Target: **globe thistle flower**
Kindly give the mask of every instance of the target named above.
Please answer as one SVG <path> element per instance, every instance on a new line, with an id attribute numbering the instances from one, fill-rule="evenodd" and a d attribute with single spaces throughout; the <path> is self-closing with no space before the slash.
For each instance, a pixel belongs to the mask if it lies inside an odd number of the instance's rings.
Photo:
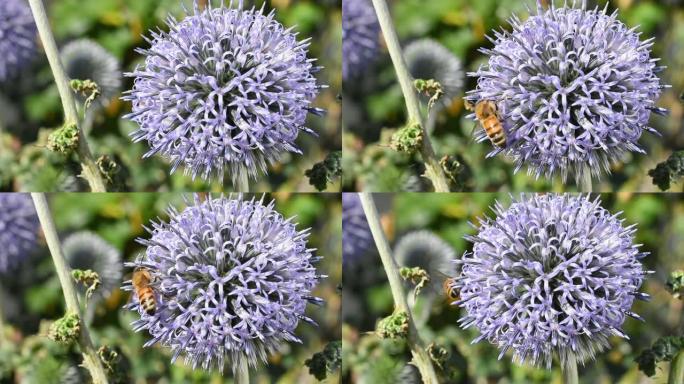
<path id="1" fill-rule="evenodd" d="M 65 238 L 62 244 L 62 249 L 66 260 L 71 269 L 92 270 L 98 274 L 100 279 L 101 285 L 92 296 L 92 300 L 98 300 L 108 296 L 112 290 L 120 285 L 122 277 L 122 265 L 120 252 L 100 236 L 90 231 L 81 231 L 72 234 Z M 79 284 L 80 289 L 85 293 L 85 288 Z"/>
<path id="2" fill-rule="evenodd" d="M 467 314 L 458 321 L 465 328 L 476 326 L 481 334 L 474 342 L 486 339 L 501 349 L 500 359 L 510 348 L 514 351 L 514 361 L 550 367 L 554 354 L 564 362 L 571 352 L 579 362 L 586 362 L 607 347 L 609 338 L 613 335 L 628 338 L 621 329 L 626 316 L 641 318 L 630 311 L 634 298 L 647 299 L 648 295 L 637 292 L 647 272 L 643 270 L 640 260 L 647 255 L 634 244 L 635 226 L 623 226 L 624 220 L 601 207 L 599 197 L 592 201 L 588 196 L 558 195 L 549 194 L 524 197 L 505 210 L 498 202 L 493 209 L 497 217 L 481 219 L 477 235 L 465 238 L 474 244 L 472 252 L 466 252 L 458 263 L 461 275 L 451 283 L 460 293 L 461 299 L 458 303 Z"/>
<path id="3" fill-rule="evenodd" d="M 147 330 L 152 337 L 144 346 L 157 343 L 172 348 L 174 362 L 182 353 L 193 368 L 200 366 L 205 369 L 216 367 L 223 371 L 225 363 L 232 364 L 233 371 L 247 363 L 254 366 L 258 360 L 265 361 L 267 354 L 273 353 L 282 342 L 302 342 L 294 333 L 300 320 L 316 325 L 305 313 L 307 303 L 320 304 L 321 300 L 310 295 L 322 275 L 317 274 L 314 265 L 320 258 L 314 256 L 314 250 L 306 248 L 310 229 L 298 230 L 293 222 L 275 211 L 273 201 L 267 204 L 262 200 L 245 200 L 241 197 L 211 198 L 202 202 L 196 195 L 195 202 L 180 213 L 173 208 L 168 208 L 169 222 L 157 221 L 149 231 L 151 238 L 137 240 L 146 247 L 145 254 L 135 262 L 126 265 L 147 270 L 152 276 L 152 286 L 156 294 L 156 310 L 149 315 L 135 298 L 127 308 L 137 311 L 141 317 L 132 324 L 136 331 Z M 127 290 L 133 290 L 129 280 L 123 287 Z"/>
<path id="4" fill-rule="evenodd" d="M 525 164 L 530 175 L 550 177 L 559 173 L 564 181 L 572 173 L 578 182 L 609 171 L 609 164 L 619 162 L 628 152 L 645 153 L 637 143 L 644 131 L 656 133 L 648 124 L 651 113 L 666 114 L 666 110 L 654 106 L 663 88 L 657 75 L 663 68 L 656 65 L 657 59 L 651 59 L 650 50 L 654 39 L 639 41 L 640 34 L 629 28 L 617 19 L 617 13 L 607 14 L 607 9 L 586 10 L 586 0 L 579 9 L 574 7 L 544 10 L 538 1 L 537 13 L 524 22 L 515 17 L 511 18 L 512 32 L 496 32 L 493 40 L 494 48 L 480 50 L 489 56 L 489 63 L 470 75 L 479 78 L 477 88 L 466 98 L 472 102 L 486 100 L 496 102 L 507 139 L 505 148 L 496 148 L 488 156 L 504 152 L 516 161 L 516 172 Z M 484 131 L 478 130 L 479 141 L 487 140 Z"/>
<path id="5" fill-rule="evenodd" d="M 457 95 L 461 92 L 464 83 L 463 80 L 464 74 L 460 60 L 444 46 L 438 42 L 432 39 L 424 38 L 412 42 L 404 48 L 404 56 L 410 73 L 414 79 L 433 79 L 440 83 L 444 94 L 440 99 L 438 105 L 444 107 L 448 106 Z M 428 101 L 423 95 L 424 101 Z"/>
<path id="6" fill-rule="evenodd" d="M 221 180 L 227 169 L 234 183 L 244 177 L 266 172 L 267 165 L 278 161 L 285 152 L 302 154 L 295 142 L 300 132 L 314 133 L 304 126 L 309 113 L 320 115 L 324 112 L 310 105 L 322 87 L 317 85 L 314 74 L 322 68 L 314 65 L 315 60 L 307 58 L 309 39 L 297 42 L 297 35 L 274 19 L 274 11 L 265 14 L 263 8 L 247 10 L 222 7 L 200 11 L 195 0 L 194 13 L 179 22 L 170 17 L 167 22 L 170 32 L 152 32 L 149 49 L 138 49 L 145 58 L 145 64 L 126 76 L 135 78 L 134 86 L 123 99 L 132 102 L 132 113 L 126 116 L 140 126 L 132 135 L 134 141 L 146 141 L 150 147 L 145 158 L 158 153 L 171 160 L 173 173 L 180 165 L 185 165 L 185 173 L 209 179 L 212 174 Z"/>
<path id="7" fill-rule="evenodd" d="M 61 51 L 60 57 L 66 72 L 70 79 L 75 79 L 84 80 L 89 79 L 95 82 L 98 86 L 101 94 L 93 104 L 101 107 L 107 105 L 113 96 L 119 93 L 121 85 L 121 70 L 118 60 L 100 45 L 92 40 L 86 39 L 79 39 L 66 44 Z M 77 94 L 82 104 L 85 100 L 85 97 L 79 94 Z"/>
<path id="8" fill-rule="evenodd" d="M 431 294 L 442 292 L 442 284 L 445 277 L 451 277 L 456 273 L 452 261 L 455 257 L 455 253 L 452 247 L 438 236 L 427 230 L 420 230 L 407 233 L 401 237 L 394 247 L 394 256 L 397 263 L 400 267 L 419 267 L 424 270 L 429 274 L 430 278 Z"/>
<path id="9" fill-rule="evenodd" d="M 0 2 L 0 82 L 8 80 L 17 74 L 33 57 L 36 51 L 36 42 L 37 30 L 29 6 L 22 0 L 4 0 Z"/>
<path id="10" fill-rule="evenodd" d="M 9 271 L 23 261 L 38 247 L 40 228 L 40 224 L 32 200 L 28 194 L 20 193 L 0 193 L 0 237 L 0 245 L 0 273 L 4 273 Z"/>
<path id="11" fill-rule="evenodd" d="M 343 257 L 343 262 L 354 262 L 370 250 L 373 245 L 373 239 L 360 199 L 356 193 L 343 193 L 342 198 L 343 213 L 342 217 Z"/>
<path id="12" fill-rule="evenodd" d="M 369 0 L 342 0 L 342 37 L 343 41 L 342 50 L 343 57 L 342 68 L 343 79 L 347 80 L 361 74 L 378 57 L 379 47 L 380 26 L 378 22 L 374 8 Z"/>

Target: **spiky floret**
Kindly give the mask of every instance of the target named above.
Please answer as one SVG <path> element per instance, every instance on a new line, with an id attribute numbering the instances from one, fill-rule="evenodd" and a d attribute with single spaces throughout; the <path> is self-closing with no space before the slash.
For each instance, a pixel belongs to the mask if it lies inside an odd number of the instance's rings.
<path id="1" fill-rule="evenodd" d="M 193 367 L 216 368 L 222 371 L 226 363 L 231 365 L 234 371 L 244 364 L 256 365 L 257 361 L 263 361 L 284 342 L 301 342 L 294 332 L 300 320 L 315 324 L 305 313 L 307 303 L 321 303 L 320 299 L 311 296 L 311 292 L 323 276 L 318 274 L 313 264 L 320 259 L 314 256 L 314 249 L 306 248 L 310 229 L 298 230 L 291 219 L 286 219 L 274 209 L 274 203 L 261 200 L 244 200 L 241 196 L 212 198 L 202 201 L 195 195 L 195 201 L 180 213 L 172 207 L 168 210 L 169 221 L 153 222 L 149 239 L 138 239 L 146 248 L 144 256 L 127 266 L 145 269 L 150 272 L 157 300 L 156 313 L 147 314 L 136 300 L 127 306 L 141 315 L 133 324 L 135 331 L 146 330 L 152 337 L 144 346 L 159 344 L 172 348 L 174 361 L 182 354 Z M 131 282 L 127 281 L 123 289 L 132 290 Z"/>
<path id="2" fill-rule="evenodd" d="M 473 250 L 457 261 L 461 275 L 453 281 L 453 286 L 460 291 L 461 300 L 457 302 L 467 313 L 458 322 L 465 328 L 475 326 L 482 333 L 473 342 L 486 339 L 501 349 L 500 359 L 510 348 L 514 353 L 514 361 L 550 367 L 553 357 L 558 355 L 563 362 L 572 352 L 582 364 L 607 347 L 610 336 L 628 337 L 621 329 L 626 316 L 641 318 L 630 311 L 634 298 L 648 299 L 648 295 L 638 292 L 646 274 L 640 260 L 648 254 L 640 251 L 634 242 L 635 225 L 624 226 L 624 220 L 601 207 L 599 197 L 592 201 L 588 196 L 547 194 L 524 196 L 505 210 L 498 202 L 493 209 L 496 217 L 481 219 L 477 235 L 465 237 L 473 244 Z"/>
<path id="3" fill-rule="evenodd" d="M 209 179 L 212 175 L 222 180 L 225 171 L 234 183 L 246 176 L 255 177 L 266 172 L 267 165 L 278 161 L 285 152 L 302 154 L 295 142 L 300 132 L 314 133 L 305 126 L 308 113 L 322 114 L 322 110 L 310 106 L 322 87 L 316 84 L 314 74 L 321 69 L 314 65 L 315 59 L 307 58 L 310 39 L 298 41 L 296 33 L 275 20 L 274 10 L 266 14 L 263 9 L 234 9 L 232 5 L 200 10 L 195 0 L 194 12 L 180 22 L 169 16 L 167 23 L 170 32 L 152 32 L 151 38 L 146 38 L 151 48 L 138 50 L 145 58 L 145 64 L 126 76 L 135 78 L 134 87 L 123 99 L 132 102 L 132 113 L 126 116 L 140 126 L 132 135 L 134 141 L 146 141 L 150 148 L 145 158 L 158 153 L 172 161 L 171 173 L 183 164 L 186 174 Z"/>
<path id="4" fill-rule="evenodd" d="M 0 245 L 0 273 L 7 272 L 22 262 L 33 252 L 37 249 L 39 240 L 40 230 L 40 225 L 36 211 L 30 196 L 24 193 L 0 193 Z"/>
<path id="5" fill-rule="evenodd" d="M 640 34 L 629 28 L 617 19 L 617 11 L 607 15 L 607 9 L 587 10 L 585 0 L 578 9 L 574 1 L 572 6 L 544 10 L 538 1 L 537 13 L 524 22 L 514 16 L 511 20 L 512 32 L 495 32 L 493 40 L 494 48 L 481 50 L 489 57 L 489 63 L 470 75 L 478 78 L 477 88 L 466 97 L 472 102 L 487 100 L 496 101 L 507 138 L 507 147 L 495 148 L 488 156 L 494 156 L 502 152 L 512 157 L 516 163 L 516 172 L 525 164 L 530 175 L 550 177 L 559 173 L 564 181 L 571 174 L 578 181 L 590 176 L 598 178 L 603 172 L 609 172 L 610 163 L 620 162 L 628 152 L 645 153 L 638 143 L 643 131 L 657 132 L 648 126 L 651 113 L 666 114 L 666 110 L 655 106 L 663 88 L 657 75 L 662 70 L 650 56 L 654 38 L 640 41 Z M 479 130 L 478 136 L 481 142 L 486 140 L 485 132 Z"/>
<path id="6" fill-rule="evenodd" d="M 4 0 L 0 2 L 0 82 L 5 81 L 15 76 L 20 70 L 26 66 L 35 55 L 36 49 L 37 30 L 28 4 L 22 0 Z"/>
<path id="7" fill-rule="evenodd" d="M 379 38 L 380 34 L 380 27 L 373 6 L 369 0 L 342 0 L 342 14 L 343 18 L 342 22 L 343 44 L 342 48 L 343 58 L 342 67 L 343 79 L 350 79 L 363 73 L 377 58 L 379 50 L 380 44 Z"/>

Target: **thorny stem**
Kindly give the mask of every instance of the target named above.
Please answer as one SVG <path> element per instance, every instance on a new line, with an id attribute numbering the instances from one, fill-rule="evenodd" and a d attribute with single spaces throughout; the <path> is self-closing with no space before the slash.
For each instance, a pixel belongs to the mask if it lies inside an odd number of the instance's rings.
<path id="1" fill-rule="evenodd" d="M 400 275 L 396 264 L 392 256 L 391 250 L 384 233 L 382 227 L 374 201 L 370 193 L 358 193 L 374 240 L 387 275 L 395 305 L 395 311 L 400 312 L 406 312 L 408 316 L 409 328 L 408 342 L 413 356 L 414 363 L 418 368 L 425 384 L 437 384 L 438 382 L 435 370 L 432 364 L 430 357 L 427 352 L 425 344 L 421 338 L 414 323 L 413 317 L 404 292 Z"/>
<path id="2" fill-rule="evenodd" d="M 672 361 L 670 365 L 670 369 L 669 373 L 668 384 L 677 384 L 684 383 L 684 351 L 680 351 L 680 352 L 676 354 Z"/>
<path id="3" fill-rule="evenodd" d="M 561 367 L 563 379 L 563 384 L 579 384 L 578 375 L 576 356 L 575 356 L 574 352 L 569 352 L 567 355 L 565 360 L 561 362 Z"/>
<path id="4" fill-rule="evenodd" d="M 426 175 L 431 181 L 436 192 L 449 192 L 449 186 L 447 180 L 436 156 L 427 131 L 421 116 L 419 101 L 409 72 L 404 58 L 397 34 L 394 28 L 386 0 L 372 0 L 384 38 L 386 42 L 404 97 L 408 114 L 408 126 L 417 123 L 421 125 L 423 132 L 421 155 L 425 163 Z"/>
<path id="5" fill-rule="evenodd" d="M 88 144 L 86 136 L 80 126 L 76 103 L 69 85 L 69 80 L 60 61 L 59 54 L 57 47 L 42 0 L 29 0 L 30 7 L 32 11 L 42 43 L 57 85 L 63 107 L 65 124 L 76 124 L 79 128 L 79 136 L 77 152 L 82 166 L 82 175 L 87 181 L 90 187 L 93 192 L 106 192 L 105 183 L 91 152 Z"/>
<path id="6" fill-rule="evenodd" d="M 55 266 L 62 289 L 66 304 L 67 312 L 78 314 L 80 323 L 80 332 L 78 341 L 83 357 L 83 364 L 89 371 L 95 384 L 107 384 L 108 382 L 104 369 L 90 337 L 87 325 L 83 320 L 76 292 L 69 268 L 62 253 L 61 245 L 53 219 L 44 193 L 31 193 L 38 217 Z"/>

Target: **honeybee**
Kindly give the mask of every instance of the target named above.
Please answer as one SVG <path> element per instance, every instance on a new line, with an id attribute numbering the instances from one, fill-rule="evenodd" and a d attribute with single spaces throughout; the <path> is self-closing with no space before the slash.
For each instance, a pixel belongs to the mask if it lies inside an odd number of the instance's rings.
<path id="1" fill-rule="evenodd" d="M 480 100 L 474 105 L 469 101 L 465 99 L 465 108 L 470 111 L 474 111 L 476 117 L 482 127 L 490 140 L 494 145 L 503 148 L 506 146 L 506 138 L 502 123 L 499 116 L 497 104 L 493 101 L 489 100 Z"/>
<path id="2" fill-rule="evenodd" d="M 156 301 L 154 289 L 151 286 L 153 278 L 149 270 L 143 267 L 139 267 L 134 270 L 132 278 L 132 285 L 136 296 L 140 305 L 147 314 L 152 316 L 156 311 Z"/>
<path id="3" fill-rule="evenodd" d="M 444 280 L 443 287 L 443 293 L 445 297 L 448 304 L 451 305 L 460 299 L 460 294 L 457 288 L 453 285 L 455 278 L 451 277 L 453 278 L 448 278 Z"/>

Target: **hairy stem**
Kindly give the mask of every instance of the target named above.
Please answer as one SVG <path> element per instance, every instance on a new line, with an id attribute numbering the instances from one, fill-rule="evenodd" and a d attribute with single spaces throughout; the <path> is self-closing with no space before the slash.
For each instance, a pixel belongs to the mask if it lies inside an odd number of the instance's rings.
<path id="1" fill-rule="evenodd" d="M 87 325 L 83 320 L 76 291 L 69 268 L 62 253 L 61 245 L 45 194 L 41 193 L 31 193 L 32 197 L 41 226 L 59 278 L 66 304 L 67 312 L 78 314 L 80 323 L 80 331 L 78 343 L 83 355 L 83 364 L 89 371 L 95 384 L 107 384 L 108 382 L 104 368 L 97 354 L 90 337 Z"/>
<path id="2" fill-rule="evenodd" d="M 82 175 L 87 181 L 90 187 L 93 192 L 105 192 L 106 189 L 104 180 L 94 159 L 89 147 L 86 136 L 80 126 L 75 100 L 69 84 L 69 80 L 60 61 L 59 54 L 57 47 L 42 0 L 29 0 L 30 7 L 32 11 L 42 43 L 58 88 L 64 112 L 65 125 L 76 124 L 79 128 L 79 136 L 77 152 L 82 166 Z"/>
<path id="3" fill-rule="evenodd" d="M 431 181 L 436 192 L 449 192 L 449 185 L 433 149 L 428 133 L 421 116 L 419 100 L 404 58 L 397 34 L 394 28 L 392 20 L 387 4 L 386 0 L 372 0 L 382 31 L 384 37 L 403 93 L 408 114 L 408 126 L 416 123 L 420 124 L 423 131 L 423 136 L 421 153 L 426 169 L 426 175 Z"/>
<path id="4" fill-rule="evenodd" d="M 395 311 L 400 312 L 406 312 L 408 316 L 409 330 L 408 343 L 411 349 L 414 362 L 418 368 L 425 384 L 437 384 L 438 382 L 435 370 L 425 345 L 419 334 L 415 325 L 411 311 L 406 298 L 398 268 L 392 256 L 391 250 L 385 236 L 375 204 L 370 193 L 360 193 L 359 196 L 373 237 L 389 282 L 395 305 Z"/>
<path id="5" fill-rule="evenodd" d="M 561 364 L 562 373 L 563 379 L 563 384 L 579 384 L 578 375 L 576 356 L 573 352 L 568 352 L 565 360 Z"/>
<path id="6" fill-rule="evenodd" d="M 680 352 L 676 354 L 672 361 L 670 365 L 670 369 L 669 373 L 668 384 L 677 384 L 684 383 L 684 351 L 680 351 Z"/>

